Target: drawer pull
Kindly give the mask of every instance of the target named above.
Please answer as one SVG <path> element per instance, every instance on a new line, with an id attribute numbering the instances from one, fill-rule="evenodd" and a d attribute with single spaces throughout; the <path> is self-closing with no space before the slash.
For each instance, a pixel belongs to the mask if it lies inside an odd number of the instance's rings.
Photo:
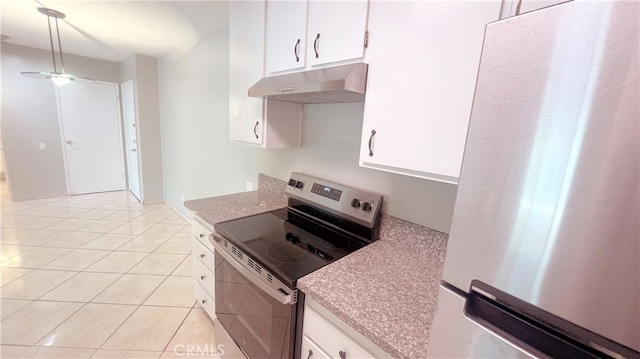
<path id="1" fill-rule="evenodd" d="M 205 278 L 205 275 L 201 275 L 200 278 L 202 280 L 206 279 Z"/>
<path id="2" fill-rule="evenodd" d="M 344 351 L 339 351 L 339 357 L 342 359 L 346 359 L 346 352 Z"/>
<path id="3" fill-rule="evenodd" d="M 310 349 L 309 348 L 309 353 L 307 359 L 310 359 L 313 354 L 312 350 Z"/>
<path id="4" fill-rule="evenodd" d="M 200 258 L 205 258 L 206 255 L 203 253 L 201 253 L 200 256 Z"/>

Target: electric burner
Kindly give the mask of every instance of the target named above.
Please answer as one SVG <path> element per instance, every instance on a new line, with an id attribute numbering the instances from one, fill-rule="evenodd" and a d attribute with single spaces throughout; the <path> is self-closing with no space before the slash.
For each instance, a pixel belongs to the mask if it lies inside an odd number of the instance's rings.
<path id="1" fill-rule="evenodd" d="M 288 263 L 297 263 L 305 261 L 310 259 L 311 257 L 310 253 L 292 243 L 286 242 L 279 242 L 277 243 L 271 243 L 267 246 L 266 251 L 267 255 L 272 259 L 278 261 Z"/>

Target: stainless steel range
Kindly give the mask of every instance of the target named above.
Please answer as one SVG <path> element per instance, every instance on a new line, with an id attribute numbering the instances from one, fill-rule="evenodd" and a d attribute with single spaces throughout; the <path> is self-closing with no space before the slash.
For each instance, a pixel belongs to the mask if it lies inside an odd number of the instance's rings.
<path id="1" fill-rule="evenodd" d="M 292 173 L 286 189 L 289 199 L 287 208 L 216 224 L 212 242 L 216 250 L 215 266 L 216 336 L 217 344 L 224 344 L 224 358 L 237 358 L 240 354 L 252 359 L 261 358 L 294 358 L 300 347 L 304 294 L 298 291 L 296 284 L 298 279 L 376 240 L 382 202 L 382 196 L 298 173 Z"/>

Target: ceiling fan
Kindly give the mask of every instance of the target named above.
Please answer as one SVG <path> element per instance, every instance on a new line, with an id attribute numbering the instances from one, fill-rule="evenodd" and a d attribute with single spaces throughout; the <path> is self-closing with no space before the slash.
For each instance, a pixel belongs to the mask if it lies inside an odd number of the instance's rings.
<path id="1" fill-rule="evenodd" d="M 58 25 L 58 19 L 63 19 L 67 16 L 59 11 L 42 6 L 37 8 L 37 11 L 47 16 L 51 49 L 53 64 L 53 72 L 21 72 L 21 75 L 35 78 L 48 79 L 58 86 L 61 86 L 70 82 L 79 80 L 84 81 L 94 81 L 93 79 L 69 74 L 65 72 L 63 55 L 59 30 Z M 57 40 L 59 52 L 61 72 L 58 71 L 54 46 L 53 34 L 51 21 L 52 17 L 54 20 Z"/>

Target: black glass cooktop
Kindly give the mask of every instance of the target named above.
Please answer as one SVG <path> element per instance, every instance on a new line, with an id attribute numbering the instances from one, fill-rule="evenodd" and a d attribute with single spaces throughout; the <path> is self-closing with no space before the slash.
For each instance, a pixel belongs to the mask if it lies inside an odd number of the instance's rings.
<path id="1" fill-rule="evenodd" d="M 217 234 L 223 237 L 255 259 L 264 267 L 294 288 L 296 280 L 358 249 L 362 248 L 365 244 L 358 240 L 286 209 L 283 209 L 215 224 L 214 228 Z"/>

